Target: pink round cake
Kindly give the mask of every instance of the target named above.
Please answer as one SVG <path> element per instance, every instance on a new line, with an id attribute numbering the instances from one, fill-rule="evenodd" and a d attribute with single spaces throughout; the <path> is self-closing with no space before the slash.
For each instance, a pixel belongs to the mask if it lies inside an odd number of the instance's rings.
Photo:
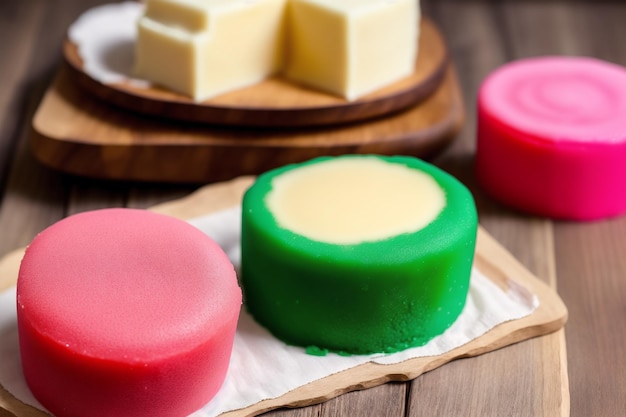
<path id="1" fill-rule="evenodd" d="M 479 182 L 492 196 L 504 203 L 530 213 L 556 218 L 579 220 L 591 220 L 626 213 L 626 71 L 623 67 L 591 58 L 569 57 L 542 57 L 522 60 L 502 66 L 487 77 L 480 88 L 478 99 L 478 128 L 476 169 Z"/>
<path id="2" fill-rule="evenodd" d="M 38 235 L 28 248 L 21 264 L 17 287 L 18 326 L 23 369 L 26 380 L 35 397 L 56 417 L 148 416 L 152 417 L 185 416 L 207 404 L 221 387 L 228 367 L 242 299 L 233 266 L 219 246 L 201 231 L 178 219 L 142 210 L 124 209 L 105 209 L 74 215 L 53 225 Z"/>

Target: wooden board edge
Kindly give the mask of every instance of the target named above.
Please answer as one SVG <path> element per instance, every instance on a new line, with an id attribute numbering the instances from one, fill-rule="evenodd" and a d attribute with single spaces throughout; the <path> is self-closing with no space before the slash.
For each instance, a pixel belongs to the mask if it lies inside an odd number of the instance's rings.
<path id="1" fill-rule="evenodd" d="M 30 405 L 24 403 L 15 397 L 0 384 L 0 411 L 4 410 L 11 413 L 15 417 L 52 417 L 50 414 Z"/>

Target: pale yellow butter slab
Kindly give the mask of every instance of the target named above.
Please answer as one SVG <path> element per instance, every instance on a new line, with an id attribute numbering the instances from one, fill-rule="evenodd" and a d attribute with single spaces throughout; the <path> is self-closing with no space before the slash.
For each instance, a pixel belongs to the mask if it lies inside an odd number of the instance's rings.
<path id="1" fill-rule="evenodd" d="M 354 100 L 413 73 L 417 57 L 419 5 L 417 0 L 290 0 L 288 11 L 288 56 L 285 72 L 288 79 L 342 96 L 349 100 Z"/>
<path id="2" fill-rule="evenodd" d="M 149 0 L 146 6 L 146 14 L 139 20 L 135 61 L 135 75 L 189 96 L 198 102 L 226 92 L 254 84 L 279 71 L 283 67 L 284 47 L 284 19 L 286 0 Z"/>

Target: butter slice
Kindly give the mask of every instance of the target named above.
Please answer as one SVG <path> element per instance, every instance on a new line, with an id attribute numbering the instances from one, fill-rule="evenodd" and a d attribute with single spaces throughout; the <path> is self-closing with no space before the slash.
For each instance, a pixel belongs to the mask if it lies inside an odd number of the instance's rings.
<path id="1" fill-rule="evenodd" d="M 292 80 L 342 96 L 349 100 L 354 100 L 413 73 L 417 55 L 419 6 L 417 0 L 290 0 L 288 11 L 288 29 L 289 55 L 286 65 L 285 75 Z"/>
<path id="2" fill-rule="evenodd" d="M 252 85 L 277 72 L 282 68 L 284 57 L 284 18 L 287 0 L 149 0 L 146 5 L 146 14 L 139 20 L 135 61 L 135 71 L 138 76 L 201 101 L 232 90 Z"/>
<path id="3" fill-rule="evenodd" d="M 386 162 L 375 158 L 349 158 L 330 160 L 292 170 L 274 178 L 271 191 L 267 194 L 266 201 L 267 206 L 280 226 L 293 232 L 317 241 L 336 244 L 352 244 L 379 241 L 404 233 L 414 233 L 434 221 L 447 204 L 444 190 L 428 173 L 399 164 Z"/>

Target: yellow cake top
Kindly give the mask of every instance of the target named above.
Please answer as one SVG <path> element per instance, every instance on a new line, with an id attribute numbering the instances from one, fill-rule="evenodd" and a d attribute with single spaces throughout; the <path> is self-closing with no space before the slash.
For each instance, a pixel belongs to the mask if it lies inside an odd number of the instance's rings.
<path id="1" fill-rule="evenodd" d="M 383 240 L 399 234 L 416 232 L 435 220 L 446 204 L 445 192 L 431 176 L 419 170 L 373 158 L 330 160 L 289 171 L 275 178 L 272 183 L 272 189 L 265 198 L 267 206 L 280 226 L 313 240 L 335 244 L 356 244 L 364 242 Z"/>

